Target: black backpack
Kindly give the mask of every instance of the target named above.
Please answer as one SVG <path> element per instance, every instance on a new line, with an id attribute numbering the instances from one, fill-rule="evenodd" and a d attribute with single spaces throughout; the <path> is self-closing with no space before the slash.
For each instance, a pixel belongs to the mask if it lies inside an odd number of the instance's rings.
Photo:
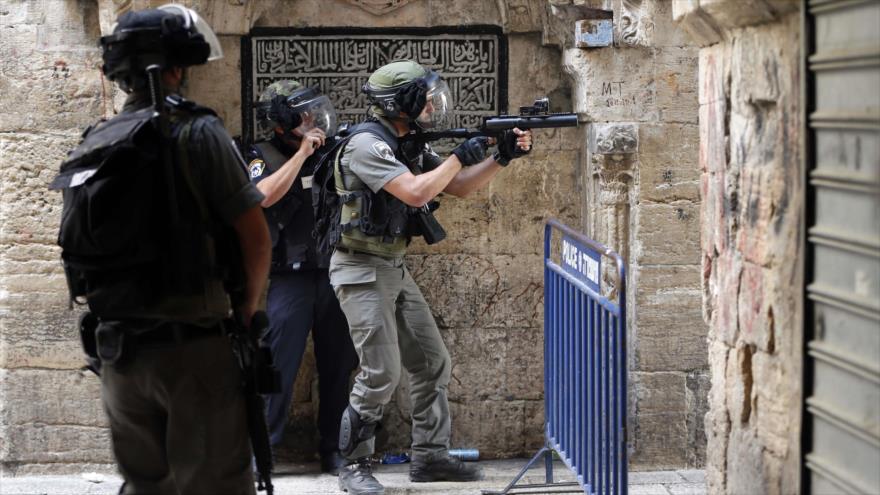
<path id="1" fill-rule="evenodd" d="M 49 189 L 62 191 L 63 207 L 58 239 L 72 302 L 83 303 L 85 298 L 93 312 L 99 316 L 130 316 L 149 306 L 171 290 L 197 293 L 214 260 L 202 214 L 179 215 L 184 211 L 204 212 L 204 205 L 191 183 L 191 178 L 174 156 L 168 165 L 163 159 L 161 151 L 184 130 L 189 134 L 189 124 L 176 126 L 170 140 L 161 138 L 154 110 L 150 108 L 121 114 L 87 129 L 79 146 L 70 153 Z M 192 113 L 207 113 L 211 111 L 193 104 L 183 110 Z M 173 217 L 182 218 L 176 225 L 168 219 Z"/>
<path id="2" fill-rule="evenodd" d="M 315 152 L 320 154 L 315 160 L 315 167 L 312 186 L 312 203 L 314 211 L 315 224 L 312 234 L 315 239 L 318 252 L 324 255 L 330 255 L 341 238 L 342 228 L 340 223 L 342 202 L 336 188 L 335 167 L 341 157 L 346 145 L 353 136 L 365 132 L 370 132 L 381 138 L 395 151 L 399 145 L 395 136 L 379 122 L 373 121 L 367 121 L 355 125 L 349 128 L 343 126 L 332 141 Z"/>

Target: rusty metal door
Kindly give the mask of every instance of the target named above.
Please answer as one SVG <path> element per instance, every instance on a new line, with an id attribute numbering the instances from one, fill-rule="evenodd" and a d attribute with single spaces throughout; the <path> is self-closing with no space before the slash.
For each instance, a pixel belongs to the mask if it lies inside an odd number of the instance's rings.
<path id="1" fill-rule="evenodd" d="M 810 133 L 806 152 L 809 177 L 807 227 L 807 329 L 805 445 L 805 482 L 813 494 L 880 493 L 880 298 L 880 0 L 809 0 L 806 19 L 807 95 Z"/>

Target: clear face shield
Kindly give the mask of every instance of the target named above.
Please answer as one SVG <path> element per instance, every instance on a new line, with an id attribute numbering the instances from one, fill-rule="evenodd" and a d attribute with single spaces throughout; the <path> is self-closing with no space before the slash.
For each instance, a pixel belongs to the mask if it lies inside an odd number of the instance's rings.
<path id="1" fill-rule="evenodd" d="M 310 130 L 317 128 L 321 129 L 327 137 L 333 136 L 337 129 L 337 118 L 335 110 L 329 98 L 325 95 L 321 95 L 299 102 L 295 95 L 290 98 L 289 104 L 292 111 L 300 116 L 302 122 L 291 131 L 298 136 L 302 136 Z"/>
<path id="2" fill-rule="evenodd" d="M 439 130 L 450 128 L 452 123 L 452 100 L 450 90 L 446 82 L 442 80 L 438 74 L 431 72 L 426 78 L 427 90 L 425 107 L 415 121 L 418 126 L 424 129 Z"/>
<path id="3" fill-rule="evenodd" d="M 160 6 L 158 9 L 167 11 L 180 16 L 186 20 L 184 27 L 187 29 L 193 29 L 204 37 L 205 42 L 209 43 L 210 51 L 207 61 L 213 61 L 223 57 L 222 49 L 219 40 L 209 25 L 193 10 L 179 4 L 172 3 Z"/>

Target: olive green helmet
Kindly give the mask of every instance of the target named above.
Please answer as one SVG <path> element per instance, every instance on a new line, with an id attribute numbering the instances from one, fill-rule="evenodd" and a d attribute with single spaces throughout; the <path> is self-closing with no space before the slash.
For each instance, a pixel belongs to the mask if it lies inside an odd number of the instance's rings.
<path id="1" fill-rule="evenodd" d="M 331 136 L 335 133 L 337 125 L 336 113 L 331 101 L 316 88 L 305 87 L 297 81 L 288 79 L 274 82 L 264 89 L 259 98 L 257 106 L 259 122 L 264 131 L 280 127 L 285 135 L 293 131 L 294 137 L 300 137 L 309 130 L 315 128 L 321 128 L 327 136 Z"/>
<path id="2" fill-rule="evenodd" d="M 274 81 L 262 91 L 258 100 L 261 103 L 266 103 L 271 102 L 273 98 L 280 95 L 283 96 L 288 97 L 293 94 L 296 90 L 302 88 L 302 84 L 297 81 L 290 79 Z"/>
<path id="3" fill-rule="evenodd" d="M 438 74 L 411 60 L 401 60 L 392 62 L 379 68 L 372 74 L 363 88 L 374 108 L 387 117 L 397 119 L 401 118 L 401 113 L 405 114 L 410 121 L 423 128 L 432 129 L 448 127 L 452 108 L 451 95 L 447 85 Z"/>

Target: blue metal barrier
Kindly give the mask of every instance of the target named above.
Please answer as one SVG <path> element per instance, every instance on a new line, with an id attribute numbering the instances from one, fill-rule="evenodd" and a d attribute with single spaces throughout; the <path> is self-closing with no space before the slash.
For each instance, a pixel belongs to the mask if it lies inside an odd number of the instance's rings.
<path id="1" fill-rule="evenodd" d="M 506 488 L 500 491 L 482 490 L 485 495 L 501 495 L 531 493 L 584 493 L 590 495 L 626 495 L 628 490 L 627 437 L 626 279 L 624 262 L 618 254 L 555 220 L 549 220 L 545 226 L 544 251 L 544 286 L 545 444 Z M 615 301 L 602 296 L 602 256 L 612 259 L 616 265 Z M 543 457 L 545 462 L 545 484 L 517 484 L 529 468 Z M 576 476 L 576 482 L 554 482 L 552 465 L 554 452 Z M 558 245 L 559 264 L 553 260 L 554 231 L 561 234 Z"/>

